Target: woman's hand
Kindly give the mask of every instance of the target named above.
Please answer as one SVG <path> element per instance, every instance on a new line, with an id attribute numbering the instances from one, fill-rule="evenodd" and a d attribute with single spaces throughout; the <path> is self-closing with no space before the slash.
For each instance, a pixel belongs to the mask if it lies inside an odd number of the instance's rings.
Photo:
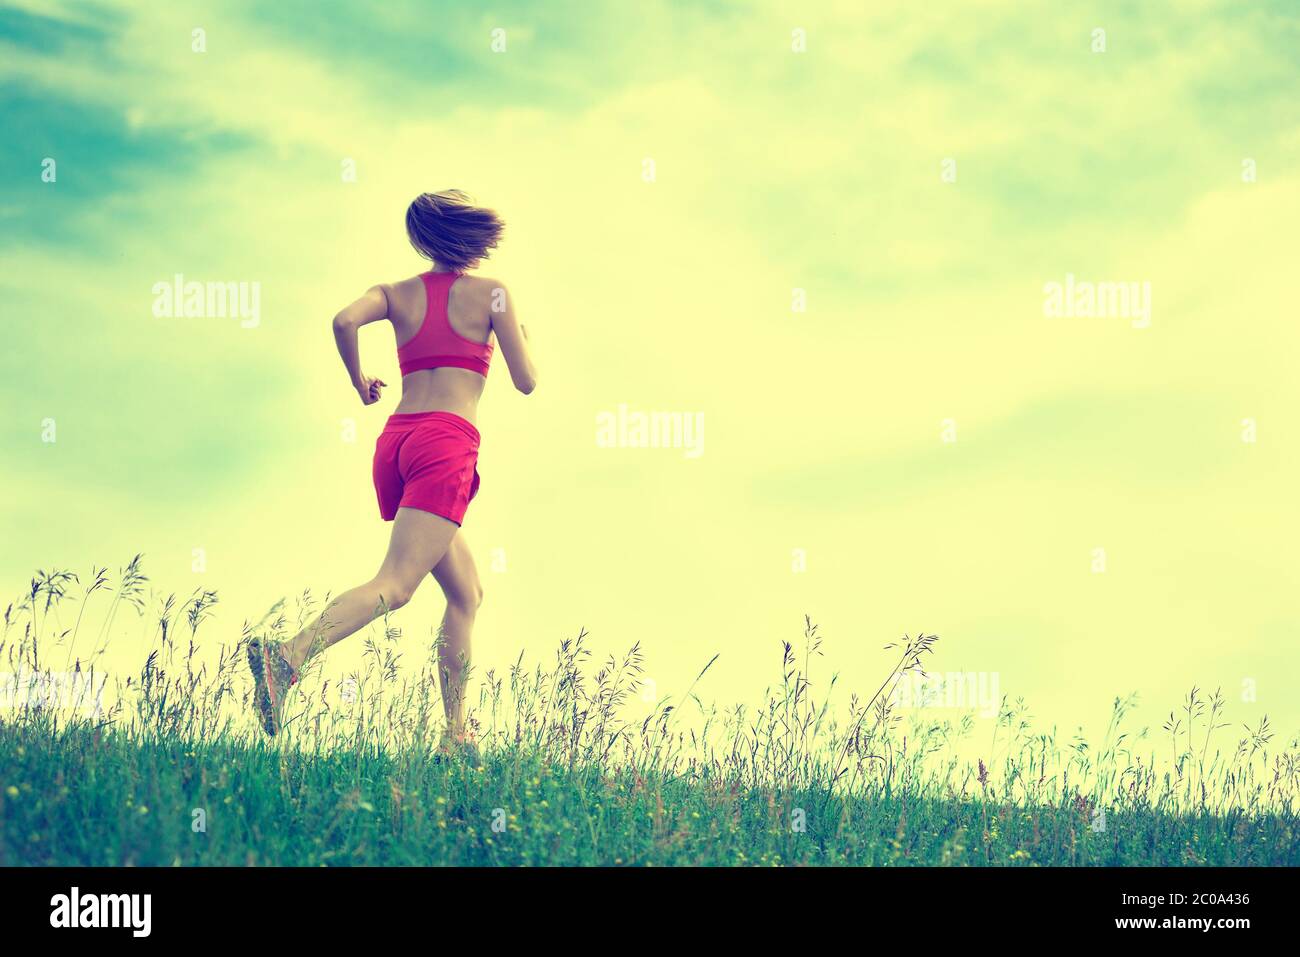
<path id="1" fill-rule="evenodd" d="M 379 379 L 363 375 L 354 384 L 360 398 L 364 405 L 374 404 L 380 399 L 382 387 L 386 387 L 386 383 Z"/>

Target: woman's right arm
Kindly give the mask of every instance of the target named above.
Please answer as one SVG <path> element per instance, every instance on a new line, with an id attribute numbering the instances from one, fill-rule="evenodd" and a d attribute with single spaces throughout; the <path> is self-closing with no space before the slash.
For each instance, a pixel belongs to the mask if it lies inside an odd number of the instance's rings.
<path id="1" fill-rule="evenodd" d="M 525 329 L 515 315 L 510 297 L 504 285 L 490 280 L 489 315 L 492 329 L 495 333 L 514 385 L 523 394 L 528 395 L 535 389 L 537 381 L 537 371 L 533 361 Z"/>

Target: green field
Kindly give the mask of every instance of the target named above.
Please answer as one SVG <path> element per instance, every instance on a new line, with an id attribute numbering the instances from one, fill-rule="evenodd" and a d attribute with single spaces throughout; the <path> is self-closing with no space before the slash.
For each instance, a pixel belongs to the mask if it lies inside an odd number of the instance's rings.
<path id="1" fill-rule="evenodd" d="M 309 673 L 291 704 L 289 728 L 270 743 L 250 719 L 251 680 L 233 643 L 203 655 L 203 626 L 217 597 L 209 591 L 150 603 L 137 562 L 114 584 L 98 573 L 85 583 L 64 572 L 38 576 L 23 599 L 6 609 L 0 655 L 13 675 L 50 675 L 68 658 L 87 676 L 117 623 L 137 611 L 157 620 L 156 646 L 136 674 L 113 683 L 100 713 L 11 687 L 0 721 L 0 865 L 1015 865 L 1297 865 L 1300 861 L 1296 814 L 1300 759 L 1295 740 L 1279 749 L 1265 722 L 1254 730 L 1228 724 L 1220 696 L 1191 692 L 1156 741 L 1122 728 L 1130 702 L 1116 701 L 1110 730 L 1098 747 L 1074 738 L 1067 747 L 1031 729 L 1021 706 L 1002 706 L 992 739 L 973 763 L 957 753 L 971 738 L 971 720 L 943 723 L 896 714 L 890 690 L 933 652 L 936 639 L 925 635 L 897 643 L 897 668 L 837 716 L 808 676 L 821 648 L 815 625 L 782 651 L 780 679 L 756 705 L 719 710 L 689 693 L 653 704 L 649 718 L 623 719 L 642 667 L 639 652 L 592 667 L 581 636 L 563 645 L 551 664 L 482 676 L 472 720 L 484 753 L 480 764 L 437 754 L 441 709 L 430 664 L 410 674 L 397 663 L 398 632 L 385 621 L 367 638 L 366 667 L 353 677 L 344 707 L 334 687 Z M 101 601 L 98 637 L 77 653 L 84 614 L 66 631 L 47 627 L 59 603 Z M 289 625 L 278 613 L 246 633 L 281 635 Z"/>

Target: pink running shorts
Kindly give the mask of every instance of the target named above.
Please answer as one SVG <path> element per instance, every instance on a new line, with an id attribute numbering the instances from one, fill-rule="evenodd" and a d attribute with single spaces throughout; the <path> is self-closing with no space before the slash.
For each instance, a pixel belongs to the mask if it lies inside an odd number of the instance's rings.
<path id="1" fill-rule="evenodd" d="M 468 505 L 479 489 L 479 476 L 476 467 L 480 436 L 474 424 L 451 412 L 434 411 L 391 415 L 377 440 L 373 466 L 373 476 L 380 513 L 384 521 L 393 521 L 400 507 L 410 507 L 435 514 L 461 525 Z"/>

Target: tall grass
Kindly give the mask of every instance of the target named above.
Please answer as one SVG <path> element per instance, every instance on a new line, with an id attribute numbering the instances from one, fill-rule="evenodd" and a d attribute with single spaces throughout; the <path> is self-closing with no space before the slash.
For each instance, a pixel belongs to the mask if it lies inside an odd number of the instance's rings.
<path id="1" fill-rule="evenodd" d="M 1115 700 L 1108 730 L 1099 744 L 1033 731 L 1024 703 L 1003 701 L 982 743 L 971 715 L 940 721 L 924 710 L 905 715 L 896 703 L 899 684 L 922 671 L 939 639 L 923 634 L 894 643 L 894 666 L 866 696 L 851 695 L 845 709 L 832 706 L 833 677 L 820 685 L 812 677 L 824 644 L 816 626 L 806 619 L 801 643 L 782 646 L 779 678 L 755 705 L 720 707 L 700 700 L 697 682 L 677 696 L 645 702 L 641 649 L 594 663 L 585 631 L 561 643 L 550 662 L 482 674 L 468 720 L 484 752 L 480 768 L 444 758 L 436 751 L 442 720 L 435 645 L 414 665 L 394 619 L 383 618 L 362 635 L 363 665 L 340 682 L 327 679 L 316 662 L 293 692 L 283 735 L 269 742 L 253 720 L 252 687 L 240 645 L 250 637 L 284 638 L 309 618 L 316 603 L 308 592 L 244 627 L 242 641 L 200 643 L 219 598 L 199 589 L 183 599 L 150 591 L 138 555 L 114 576 L 95 568 L 85 582 L 69 571 L 38 572 L 21 599 L 5 608 L 0 654 L 11 676 L 0 720 L 0 863 L 170 864 L 175 863 L 429 863 L 1294 864 L 1300 741 L 1276 747 L 1266 719 L 1231 736 L 1222 695 L 1192 691 L 1156 737 L 1124 727 L 1135 700 Z M 138 672 L 105 676 L 105 650 L 132 614 L 148 636 Z"/>

